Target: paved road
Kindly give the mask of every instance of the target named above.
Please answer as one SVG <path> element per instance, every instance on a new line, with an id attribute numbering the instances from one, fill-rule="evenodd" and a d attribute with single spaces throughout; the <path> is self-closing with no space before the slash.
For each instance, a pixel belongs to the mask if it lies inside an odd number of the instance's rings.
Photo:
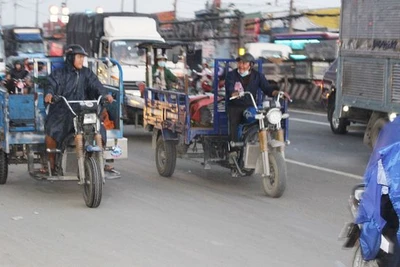
<path id="1" fill-rule="evenodd" d="M 114 165 L 123 173 L 123 179 L 107 181 L 101 206 L 97 209 L 87 209 L 83 202 L 81 188 L 73 182 L 57 183 L 38 182 L 30 179 L 23 166 L 11 166 L 9 183 L 0 188 L 0 256 L 0 266 L 80 266 L 296 266 L 349 266 L 352 256 L 350 251 L 343 251 L 337 237 L 344 223 L 350 217 L 347 207 L 347 200 L 351 187 L 360 181 L 351 176 L 362 176 L 369 154 L 369 149 L 363 146 L 361 133 L 351 133 L 345 136 L 336 136 L 331 133 L 324 116 L 292 112 L 291 132 L 290 136 L 291 144 L 287 149 L 289 186 L 281 199 L 271 199 L 264 196 L 260 181 L 254 177 L 248 178 L 231 178 L 228 170 L 213 166 L 212 170 L 206 171 L 197 163 L 186 160 L 178 160 L 175 173 L 171 179 L 161 178 L 156 171 L 150 134 L 127 126 L 126 135 L 129 139 L 129 160 L 119 162 Z"/>

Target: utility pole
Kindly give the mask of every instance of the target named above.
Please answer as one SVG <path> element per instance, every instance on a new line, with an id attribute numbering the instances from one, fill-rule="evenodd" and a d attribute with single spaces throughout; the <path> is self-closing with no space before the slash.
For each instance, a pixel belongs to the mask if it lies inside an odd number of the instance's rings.
<path id="1" fill-rule="evenodd" d="M 0 27 L 2 24 L 2 6 L 3 2 L 4 1 L 0 0 Z"/>
<path id="2" fill-rule="evenodd" d="M 121 0 L 121 12 L 124 12 L 124 0 Z"/>
<path id="3" fill-rule="evenodd" d="M 17 5 L 17 0 L 14 0 L 14 26 L 16 26 L 16 22 L 17 12 L 17 7 L 18 3 Z"/>
<path id="4" fill-rule="evenodd" d="M 289 17 L 289 33 L 292 33 L 293 31 L 293 14 L 294 9 L 293 4 L 294 6 L 294 0 L 290 0 L 290 4 Z"/>
<path id="5" fill-rule="evenodd" d="M 137 4 L 136 0 L 133 0 L 133 12 L 136 13 L 137 11 L 136 6 L 137 8 Z"/>
<path id="6" fill-rule="evenodd" d="M 36 21 L 35 26 L 38 27 L 39 27 L 39 23 L 38 19 L 39 15 L 39 0 L 36 0 Z"/>
<path id="7" fill-rule="evenodd" d="M 173 5 L 173 7 L 175 19 L 176 21 L 177 13 L 177 0 L 174 0 Z"/>
<path id="8" fill-rule="evenodd" d="M 244 47 L 245 27 L 245 25 L 244 13 L 240 11 L 239 11 L 238 18 L 239 29 L 238 44 L 238 55 L 241 56 L 244 51 L 243 49 Z"/>

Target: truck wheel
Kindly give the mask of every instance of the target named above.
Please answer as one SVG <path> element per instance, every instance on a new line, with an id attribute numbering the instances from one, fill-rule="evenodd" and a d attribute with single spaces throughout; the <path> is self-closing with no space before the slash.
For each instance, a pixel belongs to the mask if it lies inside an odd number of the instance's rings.
<path id="1" fill-rule="evenodd" d="M 379 136 L 379 134 L 380 132 L 387 122 L 387 120 L 383 118 L 378 118 L 373 125 L 372 129 L 371 130 L 370 136 L 372 148 L 374 147 Z"/>
<path id="2" fill-rule="evenodd" d="M 334 106 L 331 106 L 328 110 L 328 117 L 330 124 L 331 129 L 334 134 L 345 134 L 349 131 L 347 131 L 348 120 L 343 118 L 335 119 L 333 115 L 335 110 Z"/>
<path id="3" fill-rule="evenodd" d="M 156 146 L 156 150 L 155 157 L 157 169 L 159 174 L 164 177 L 171 177 L 174 172 L 176 164 L 177 152 L 175 143 L 172 141 L 164 141 L 162 137 L 160 136 L 157 141 Z"/>
<path id="4" fill-rule="evenodd" d="M 8 159 L 7 155 L 4 151 L 0 150 L 0 184 L 5 184 L 7 180 L 8 176 Z"/>
<path id="5" fill-rule="evenodd" d="M 287 174 L 287 170 L 286 163 L 281 153 L 277 152 L 269 152 L 268 156 L 270 168 L 270 176 L 262 178 L 263 188 L 267 196 L 274 198 L 278 198 L 282 196 L 285 190 L 286 186 Z"/>
<path id="6" fill-rule="evenodd" d="M 83 194 L 86 205 L 91 208 L 96 208 L 100 205 L 102 197 L 103 182 L 101 178 L 101 173 L 99 164 L 97 160 L 93 157 L 87 157 L 84 163 L 85 173 L 85 177 L 84 190 Z"/>

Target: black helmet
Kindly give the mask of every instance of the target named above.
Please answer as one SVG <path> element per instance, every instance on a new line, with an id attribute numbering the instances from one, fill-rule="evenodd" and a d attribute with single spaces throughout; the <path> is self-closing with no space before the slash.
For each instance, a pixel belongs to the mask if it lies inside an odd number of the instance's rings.
<path id="1" fill-rule="evenodd" d="M 22 66 L 22 64 L 20 60 L 16 60 L 14 63 L 14 67 L 15 66 L 18 64 Z"/>
<path id="2" fill-rule="evenodd" d="M 245 54 L 236 58 L 236 61 L 248 62 L 253 63 L 255 62 L 255 58 L 249 53 L 245 53 Z"/>
<path id="3" fill-rule="evenodd" d="M 65 52 L 67 56 L 70 55 L 74 55 L 79 54 L 83 55 L 88 56 L 88 55 L 82 46 L 75 44 L 71 44 L 73 45 L 69 45 Z"/>
<path id="4" fill-rule="evenodd" d="M 73 66 L 75 58 L 75 55 L 78 54 L 87 56 L 88 55 L 82 46 L 75 44 L 73 44 L 68 46 L 65 52 L 66 58 L 66 63 L 72 66 Z"/>

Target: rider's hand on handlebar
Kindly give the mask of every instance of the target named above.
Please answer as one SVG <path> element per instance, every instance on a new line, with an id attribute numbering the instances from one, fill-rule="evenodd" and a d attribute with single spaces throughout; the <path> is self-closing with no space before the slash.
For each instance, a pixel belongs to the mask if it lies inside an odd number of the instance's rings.
<path id="1" fill-rule="evenodd" d="M 45 103 L 51 103 L 53 98 L 53 95 L 52 94 L 48 94 L 46 95 L 44 101 L 45 99 Z"/>
<path id="2" fill-rule="evenodd" d="M 286 92 L 276 90 L 273 92 L 273 96 L 275 97 L 279 95 L 278 94 L 281 92 L 283 93 L 283 97 L 289 101 L 290 102 L 292 102 L 292 100 L 289 94 Z"/>
<path id="3" fill-rule="evenodd" d="M 113 95 L 106 95 L 105 98 L 108 103 L 112 103 L 114 100 L 112 96 Z"/>

